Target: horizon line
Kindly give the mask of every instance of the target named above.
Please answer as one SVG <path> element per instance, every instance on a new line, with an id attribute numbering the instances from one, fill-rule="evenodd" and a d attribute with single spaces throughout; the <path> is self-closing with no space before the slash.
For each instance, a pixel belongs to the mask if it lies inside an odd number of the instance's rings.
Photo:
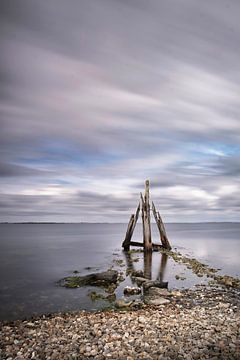
<path id="1" fill-rule="evenodd" d="M 35 221 L 21 222 L 22 221 L 17 222 L 13 222 L 3 221 L 5 222 L 0 222 L 0 224 L 126 224 L 129 222 L 85 222 L 87 221 L 79 222 L 59 222 L 49 221 L 51 222 L 43 221 L 39 222 Z M 240 223 L 239 221 L 200 221 L 196 222 L 192 221 L 194 222 L 165 222 L 165 224 L 202 224 L 225 223 Z M 154 224 L 154 222 L 151 222 L 151 224 Z"/>

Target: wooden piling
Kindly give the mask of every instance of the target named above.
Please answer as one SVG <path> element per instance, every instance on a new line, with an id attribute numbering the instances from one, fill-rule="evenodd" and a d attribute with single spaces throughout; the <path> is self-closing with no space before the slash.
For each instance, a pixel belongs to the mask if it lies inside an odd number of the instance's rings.
<path id="1" fill-rule="evenodd" d="M 122 248 L 123 247 L 125 251 L 128 251 L 130 247 L 131 240 L 133 233 L 134 230 L 137 222 L 140 210 L 140 204 L 139 204 L 136 211 L 135 216 L 133 213 L 131 216 L 128 225 L 126 233 L 125 239 L 122 244 Z"/>
<path id="2" fill-rule="evenodd" d="M 147 251 L 152 251 L 151 231 L 150 214 L 149 194 L 149 180 L 146 180 L 145 185 L 145 190 L 144 199 L 142 194 L 141 193 L 142 207 L 142 214 L 143 232 L 143 236 L 144 250 Z"/>
<path id="3" fill-rule="evenodd" d="M 161 243 L 162 241 L 162 246 L 166 249 L 171 250 L 171 248 L 166 232 L 162 219 L 159 212 L 157 212 L 155 206 L 153 202 L 152 203 L 152 209 L 156 223 L 158 227 L 160 235 Z"/>

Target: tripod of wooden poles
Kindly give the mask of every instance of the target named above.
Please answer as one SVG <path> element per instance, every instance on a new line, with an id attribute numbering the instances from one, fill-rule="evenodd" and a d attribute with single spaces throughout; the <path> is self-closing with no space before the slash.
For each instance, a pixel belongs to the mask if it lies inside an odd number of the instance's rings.
<path id="1" fill-rule="evenodd" d="M 144 251 L 150 251 L 163 248 L 171 251 L 171 248 L 166 232 L 162 219 L 153 202 L 152 203 L 152 209 L 150 209 L 149 198 L 149 180 L 145 180 L 145 191 L 144 196 L 140 193 L 140 198 L 141 200 L 136 210 L 136 213 L 131 215 L 128 225 L 126 233 L 125 239 L 122 244 L 125 251 L 129 251 L 130 246 L 139 246 L 144 248 Z M 143 235 L 143 242 L 137 242 L 131 241 L 134 230 L 139 216 L 140 210 L 142 211 Z M 151 219 L 150 214 L 151 210 L 152 210 L 159 232 L 160 236 L 161 244 L 153 244 L 151 236 Z"/>

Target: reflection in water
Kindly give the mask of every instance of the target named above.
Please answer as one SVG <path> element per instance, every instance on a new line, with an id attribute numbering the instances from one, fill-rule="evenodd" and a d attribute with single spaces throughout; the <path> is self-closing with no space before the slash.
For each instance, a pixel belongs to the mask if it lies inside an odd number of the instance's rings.
<path id="1" fill-rule="evenodd" d="M 144 252 L 144 277 L 147 279 L 152 280 L 152 251 L 146 251 L 148 252 Z"/>
<path id="2" fill-rule="evenodd" d="M 161 253 L 161 260 L 160 264 L 159 273 L 157 279 L 158 281 L 159 279 L 162 283 L 164 279 L 164 276 L 166 268 L 168 257 L 168 255 L 163 253 L 162 255 Z"/>
<path id="3" fill-rule="evenodd" d="M 144 252 L 144 264 L 143 269 L 144 277 L 147 279 L 152 280 L 152 252 Z M 156 280 L 158 280 L 162 282 L 164 281 L 164 276 L 167 264 L 168 256 L 169 255 L 162 253 L 164 254 L 159 253 L 160 257 L 160 265 L 158 274 Z M 134 261 L 130 252 L 127 252 L 123 251 L 126 261 L 127 269 L 127 273 L 133 274 L 131 273 L 136 270 L 134 266 Z"/>

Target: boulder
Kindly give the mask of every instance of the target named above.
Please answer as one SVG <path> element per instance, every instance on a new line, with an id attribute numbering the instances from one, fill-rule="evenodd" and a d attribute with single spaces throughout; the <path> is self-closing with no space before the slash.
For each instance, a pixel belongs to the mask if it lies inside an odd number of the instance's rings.
<path id="1" fill-rule="evenodd" d="M 118 279 L 118 272 L 115 270 L 109 270 L 99 273 L 94 273 L 83 276 L 75 276 L 67 277 L 63 279 L 60 281 L 60 285 L 69 288 L 75 288 L 83 286 L 102 286 L 107 287 L 112 284 L 116 284 Z"/>

